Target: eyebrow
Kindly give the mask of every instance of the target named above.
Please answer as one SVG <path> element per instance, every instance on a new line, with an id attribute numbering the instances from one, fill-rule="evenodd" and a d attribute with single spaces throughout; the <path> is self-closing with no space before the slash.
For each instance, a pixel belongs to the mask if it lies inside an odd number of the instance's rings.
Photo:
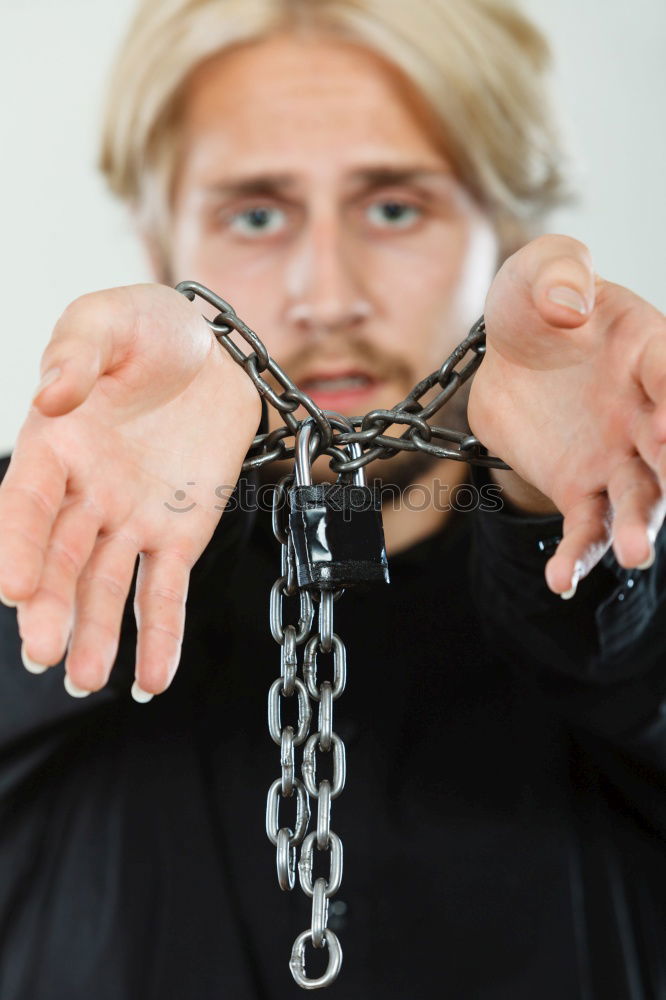
<path id="1" fill-rule="evenodd" d="M 400 167 L 382 166 L 363 168 L 351 173 L 352 182 L 362 188 L 370 190 L 387 186 L 441 179 L 454 179 L 453 171 L 445 167 L 439 168 L 426 167 L 417 165 Z M 267 173 L 215 183 L 206 187 L 206 193 L 213 196 L 232 197 L 261 197 L 290 194 L 297 185 L 298 181 L 294 175 Z"/>
<path id="2" fill-rule="evenodd" d="M 260 196 L 285 192 L 295 186 L 295 178 L 285 175 L 273 175 L 267 174 L 244 178 L 234 179 L 224 182 L 214 183 L 206 187 L 206 193 L 213 195 L 232 196 Z"/>
<path id="3" fill-rule="evenodd" d="M 421 181 L 436 180 L 442 178 L 453 179 L 453 171 L 445 167 L 437 168 L 418 166 L 407 166 L 405 167 L 384 167 L 368 168 L 354 173 L 352 177 L 363 185 L 371 188 L 376 187 L 396 185 Z"/>

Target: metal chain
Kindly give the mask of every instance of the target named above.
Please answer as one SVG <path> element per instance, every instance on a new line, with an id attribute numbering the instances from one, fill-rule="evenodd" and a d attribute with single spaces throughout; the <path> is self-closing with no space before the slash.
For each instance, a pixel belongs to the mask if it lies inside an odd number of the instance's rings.
<path id="1" fill-rule="evenodd" d="M 293 547 L 284 500 L 286 492 L 295 477 L 287 474 L 276 484 L 273 507 L 273 532 L 281 548 L 281 573 L 272 587 L 270 598 L 270 627 L 272 635 L 281 648 L 280 676 L 270 686 L 268 702 L 269 733 L 280 749 L 281 776 L 271 784 L 267 798 L 266 829 L 269 840 L 275 845 L 278 886 L 286 892 L 294 888 L 296 867 L 302 891 L 312 899 L 311 927 L 299 935 L 294 943 L 289 964 L 295 982 L 306 990 L 329 986 L 337 978 L 342 962 L 342 950 L 336 934 L 327 927 L 329 899 L 338 891 L 342 880 L 343 860 L 342 842 L 331 828 L 331 802 L 343 791 L 346 773 L 344 744 L 333 728 L 333 704 L 344 691 L 346 680 L 346 649 L 334 630 L 333 603 L 342 592 L 320 591 L 317 597 L 296 585 Z M 327 970 L 319 978 L 308 978 L 305 967 L 305 950 L 308 943 L 328 950 Z M 320 652 L 333 654 L 333 681 L 317 682 L 317 657 Z M 316 781 L 318 752 L 333 754 L 333 779 Z M 299 598 L 299 618 L 296 624 L 284 622 L 282 606 L 284 597 Z M 291 826 L 280 824 L 280 800 L 296 798 L 295 817 Z M 281 702 L 296 699 L 297 719 L 295 725 L 281 725 Z M 314 850 L 329 854 L 328 877 L 313 877 Z M 295 777 L 295 749 L 303 744 L 301 780 Z M 309 735 L 314 703 L 319 705 L 318 730 Z M 316 810 L 316 830 L 307 834 L 312 805 Z M 303 647 L 302 677 L 298 676 L 298 647 Z M 315 599 L 318 603 L 317 629 L 313 629 Z M 296 854 L 299 844 L 302 850 L 298 862 Z"/>
<path id="2" fill-rule="evenodd" d="M 333 984 L 341 968 L 342 950 L 336 934 L 327 926 L 329 901 L 340 887 L 343 869 L 343 843 L 331 827 L 331 804 L 344 790 L 346 774 L 345 746 L 333 727 L 334 704 L 346 686 L 346 648 L 334 629 L 334 602 L 344 591 L 311 591 L 297 585 L 294 549 L 289 526 L 289 490 L 296 478 L 291 473 L 279 479 L 274 488 L 272 519 L 273 533 L 281 548 L 281 572 L 270 592 L 270 632 L 280 648 L 280 674 L 270 687 L 268 699 L 268 725 L 271 738 L 280 748 L 281 773 L 269 787 L 266 809 L 266 833 L 275 848 L 278 885 L 284 892 L 294 889 L 297 869 L 302 891 L 312 899 L 311 926 L 296 937 L 289 964 L 295 983 L 308 990 Z M 274 461 L 297 458 L 296 469 L 301 469 L 299 442 L 312 462 L 315 453 L 332 455 L 330 466 L 339 476 L 360 475 L 367 464 L 377 458 L 388 458 L 403 450 L 421 450 L 439 458 L 449 458 L 497 468 L 509 468 L 499 459 L 489 456 L 475 436 L 428 424 L 427 420 L 443 406 L 480 366 L 485 348 L 485 328 L 483 316 L 439 369 L 418 383 L 405 399 L 389 410 L 375 409 L 361 418 L 349 419 L 323 411 L 291 380 L 269 354 L 261 340 L 237 315 L 227 302 L 197 282 L 181 282 L 176 288 L 193 301 L 197 295 L 219 311 L 214 320 L 206 319 L 217 340 L 246 372 L 260 393 L 284 417 L 284 427 L 256 436 L 243 466 L 244 472 Z M 328 968 L 319 978 L 307 977 L 305 951 L 308 944 L 328 951 Z M 316 427 L 313 451 L 309 450 L 308 438 L 299 438 L 304 421 L 297 420 L 293 412 L 302 404 Z M 332 655 L 333 679 L 318 682 L 318 655 Z M 317 780 L 317 754 L 332 755 L 332 778 Z M 299 598 L 299 621 L 286 623 L 283 614 L 283 599 Z M 314 877 L 314 851 L 328 855 L 327 876 Z M 295 707 L 296 721 L 283 725 L 282 711 L 288 701 Z M 253 349 L 246 355 L 230 337 L 235 330 Z M 278 395 L 262 375 L 267 371 L 285 391 Z M 394 424 L 406 426 L 400 437 L 391 437 L 384 432 Z M 291 821 L 286 821 L 281 815 L 283 800 L 291 800 Z M 296 776 L 296 749 L 302 746 L 301 779 Z M 440 391 L 424 405 L 420 399 L 437 385 Z M 310 734 L 313 712 L 318 705 L 318 729 Z M 312 807 L 316 810 L 316 828 L 308 833 Z M 313 629 L 316 600 L 318 604 L 317 627 Z M 302 652 L 302 671 L 299 677 L 299 648 Z"/>
<path id="3" fill-rule="evenodd" d="M 284 418 L 284 426 L 256 436 L 243 465 L 244 472 L 272 462 L 294 458 L 294 447 L 285 440 L 295 435 L 301 423 L 293 413 L 301 405 L 314 420 L 319 435 L 321 452 L 355 443 L 361 446 L 361 455 L 345 460 L 334 452 L 330 467 L 339 474 L 350 473 L 379 458 L 389 458 L 401 451 L 422 451 L 439 458 L 457 460 L 494 468 L 509 468 L 500 458 L 490 456 L 474 435 L 426 423 L 443 406 L 478 369 L 485 353 L 485 324 L 483 316 L 473 326 L 465 338 L 438 369 L 419 382 L 404 399 L 390 409 L 376 409 L 361 417 L 351 419 L 353 430 L 335 428 L 310 396 L 297 386 L 270 355 L 260 338 L 239 318 L 230 304 L 200 283 L 185 280 L 175 287 L 192 301 L 199 296 L 219 313 L 213 320 L 204 317 L 218 341 L 246 372 L 259 392 Z M 246 354 L 230 337 L 235 330 L 253 350 Z M 386 430 L 393 425 L 405 425 L 405 431 L 398 437 L 387 435 Z M 265 371 L 285 390 L 279 395 L 263 376 Z M 440 389 L 429 402 L 423 404 L 419 401 L 437 385 Z"/>

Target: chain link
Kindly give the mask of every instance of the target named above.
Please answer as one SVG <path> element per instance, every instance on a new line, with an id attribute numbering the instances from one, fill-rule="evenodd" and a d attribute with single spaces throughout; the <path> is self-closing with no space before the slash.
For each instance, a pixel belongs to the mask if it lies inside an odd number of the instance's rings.
<path id="1" fill-rule="evenodd" d="M 327 927 L 329 900 L 340 888 L 343 872 L 343 844 L 331 827 L 331 804 L 343 791 L 346 778 L 345 744 L 334 730 L 334 705 L 346 686 L 346 648 L 334 629 L 334 604 L 344 591 L 311 593 L 297 584 L 293 544 L 289 527 L 289 490 L 319 453 L 331 456 L 330 468 L 340 476 L 354 476 L 354 482 L 364 482 L 363 469 L 371 462 L 407 450 L 499 468 L 509 468 L 500 460 L 488 455 L 476 437 L 427 422 L 479 368 L 485 349 L 485 325 L 482 317 L 439 369 L 420 381 L 404 399 L 391 409 L 376 409 L 359 418 L 349 419 L 321 410 L 286 374 L 270 356 L 263 342 L 236 314 L 230 304 L 197 282 L 181 282 L 176 288 L 192 301 L 198 296 L 218 311 L 214 320 L 206 319 L 217 340 L 246 372 L 260 393 L 283 417 L 285 426 L 256 436 L 243 465 L 244 472 L 278 460 L 295 459 L 297 467 L 274 485 L 272 517 L 273 533 L 281 548 L 281 571 L 271 590 L 269 620 L 272 637 L 280 647 L 280 674 L 270 687 L 268 699 L 268 726 L 271 738 L 280 748 L 280 775 L 269 787 L 266 808 L 266 834 L 276 849 L 276 865 L 279 888 L 287 892 L 295 887 L 296 870 L 303 893 L 312 898 L 311 926 L 294 941 L 289 965 L 295 982 L 306 990 L 329 986 L 339 975 L 343 953 L 337 936 Z M 307 944 L 328 951 L 328 968 L 317 978 L 307 977 L 305 955 Z M 316 781 L 317 753 L 332 755 L 332 777 Z M 296 623 L 284 621 L 283 599 L 299 597 L 299 617 Z M 320 654 L 332 656 L 332 679 L 319 682 L 317 659 Z M 328 877 L 313 877 L 314 851 L 328 856 Z M 295 698 L 297 723 L 282 725 L 282 702 Z M 301 434 L 303 423 L 293 414 L 302 405 L 315 424 Z M 291 799 L 292 825 L 281 823 L 281 803 Z M 237 333 L 252 348 L 247 355 L 231 337 Z M 318 730 L 310 734 L 314 703 L 318 703 Z M 302 745 L 301 778 L 296 776 L 296 749 Z M 316 829 L 308 834 L 312 805 L 316 805 Z M 405 427 L 399 437 L 385 434 L 392 425 Z M 270 375 L 283 391 L 278 394 L 263 374 Z M 425 404 L 421 398 L 437 387 L 437 393 Z M 313 629 L 315 614 L 314 601 L 318 603 L 317 627 Z M 299 673 L 299 648 L 302 652 L 302 677 Z"/>

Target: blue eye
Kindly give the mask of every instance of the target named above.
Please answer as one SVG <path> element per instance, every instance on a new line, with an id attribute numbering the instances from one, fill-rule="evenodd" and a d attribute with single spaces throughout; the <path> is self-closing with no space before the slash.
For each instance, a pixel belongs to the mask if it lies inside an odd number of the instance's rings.
<path id="1" fill-rule="evenodd" d="M 368 217 L 373 224 L 381 228 L 406 229 L 421 217 L 421 211 L 418 207 L 399 201 L 388 200 L 371 204 L 367 211 Z"/>
<path id="2" fill-rule="evenodd" d="M 286 220 L 285 212 L 277 208 L 259 205 L 238 213 L 233 216 L 230 223 L 231 228 L 244 236 L 255 237 L 274 234 L 284 227 Z"/>

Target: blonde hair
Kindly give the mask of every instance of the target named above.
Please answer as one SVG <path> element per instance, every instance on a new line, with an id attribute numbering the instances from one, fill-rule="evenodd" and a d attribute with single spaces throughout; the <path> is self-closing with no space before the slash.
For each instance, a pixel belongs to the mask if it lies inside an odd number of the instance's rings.
<path id="1" fill-rule="evenodd" d="M 546 80 L 551 55 L 543 35 L 508 0 L 141 0 L 112 75 L 104 123 L 100 165 L 113 192 L 130 202 L 164 258 L 168 259 L 170 194 L 178 156 L 179 115 L 186 83 L 200 64 L 234 46 L 260 41 L 280 32 L 303 32 L 343 39 L 371 50 L 397 68 L 425 101 L 441 131 L 447 155 L 465 185 L 490 214 L 506 254 L 536 234 L 549 210 L 571 197 L 564 183 L 564 154 L 552 114 Z"/>

